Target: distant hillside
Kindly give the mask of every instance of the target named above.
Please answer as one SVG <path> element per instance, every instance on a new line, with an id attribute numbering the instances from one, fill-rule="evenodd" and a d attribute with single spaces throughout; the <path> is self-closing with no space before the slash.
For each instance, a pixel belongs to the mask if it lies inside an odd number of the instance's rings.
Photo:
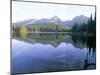
<path id="1" fill-rule="evenodd" d="M 87 17 L 83 15 L 79 15 L 81 16 L 77 16 L 75 17 L 71 20 L 62 21 L 58 16 L 55 16 L 50 19 L 45 18 L 39 19 L 35 20 L 37 19 L 29 19 L 21 21 L 19 21 L 15 23 L 12 24 L 17 25 L 31 25 L 34 24 L 32 25 L 37 24 L 42 24 L 40 25 L 45 24 L 51 23 L 58 24 L 63 24 L 65 26 L 71 27 L 75 24 L 73 23 L 78 23 L 79 24 L 85 22 L 89 21 L 88 20 L 88 17 Z"/>
<path id="2" fill-rule="evenodd" d="M 86 23 L 87 22 L 89 18 L 83 15 L 78 16 L 75 17 L 71 20 L 66 20 L 64 23 L 64 25 L 67 25 L 72 27 L 75 23 L 80 24 L 84 22 Z"/>

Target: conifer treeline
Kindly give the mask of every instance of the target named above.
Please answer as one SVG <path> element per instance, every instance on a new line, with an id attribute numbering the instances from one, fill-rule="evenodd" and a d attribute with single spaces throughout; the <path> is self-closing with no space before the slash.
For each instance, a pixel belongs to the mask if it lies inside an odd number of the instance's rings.
<path id="1" fill-rule="evenodd" d="M 92 14 L 91 15 L 86 24 L 85 22 L 81 24 L 74 23 L 76 24 L 74 26 L 73 24 L 72 31 L 74 34 L 87 35 L 96 35 L 96 13 L 95 11 L 95 15 L 93 19 Z"/>
<path id="2" fill-rule="evenodd" d="M 53 23 L 49 23 L 45 25 L 46 24 L 40 25 L 42 24 L 30 25 L 32 26 L 28 25 L 30 26 L 26 25 L 17 25 L 19 26 L 16 25 L 12 26 L 12 32 L 15 33 L 26 32 L 24 33 L 33 32 L 72 32 L 72 34 L 87 35 L 94 35 L 92 36 L 96 35 L 96 11 L 93 19 L 92 14 L 91 15 L 86 24 L 85 22 L 80 24 L 75 23 L 72 28 L 65 27 L 63 24 L 57 24 L 57 25 Z"/>

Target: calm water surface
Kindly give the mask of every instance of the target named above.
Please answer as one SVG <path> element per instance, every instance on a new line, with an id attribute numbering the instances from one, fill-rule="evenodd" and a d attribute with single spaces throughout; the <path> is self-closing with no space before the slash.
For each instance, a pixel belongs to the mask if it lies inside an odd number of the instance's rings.
<path id="1" fill-rule="evenodd" d="M 42 34 L 36 33 L 31 33 L 29 34 L 13 34 L 12 45 L 12 73 L 16 74 L 21 73 L 30 73 L 45 72 L 62 71 L 80 70 L 93 69 L 97 68 L 96 67 L 96 50 L 95 41 L 95 37 L 89 37 L 83 36 L 85 37 L 80 36 L 72 35 L 61 33 L 40 33 Z"/>

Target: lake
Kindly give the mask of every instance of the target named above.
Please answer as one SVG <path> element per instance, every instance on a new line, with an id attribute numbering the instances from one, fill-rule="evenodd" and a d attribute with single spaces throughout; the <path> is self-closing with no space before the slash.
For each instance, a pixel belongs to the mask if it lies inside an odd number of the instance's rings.
<path id="1" fill-rule="evenodd" d="M 26 33 L 24 34 L 13 34 L 12 43 L 12 58 L 11 71 L 13 74 L 30 73 L 34 73 L 49 72 L 66 71 L 80 70 L 84 70 L 95 69 L 96 67 L 96 37 L 90 36 L 85 36 L 73 35 L 65 33 Z"/>

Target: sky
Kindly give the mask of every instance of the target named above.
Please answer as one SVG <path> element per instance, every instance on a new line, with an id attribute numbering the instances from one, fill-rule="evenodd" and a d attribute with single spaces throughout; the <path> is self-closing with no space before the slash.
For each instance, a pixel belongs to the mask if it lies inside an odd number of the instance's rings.
<path id="1" fill-rule="evenodd" d="M 27 2 L 19 2 L 13 1 L 12 4 L 12 21 L 13 23 L 19 21 L 29 19 L 38 19 L 47 18 L 49 19 L 53 17 L 54 16 L 58 16 L 61 20 L 65 21 L 66 20 L 71 20 L 76 16 L 84 15 L 85 16 L 90 17 L 91 14 L 91 12 L 94 17 L 95 7 L 93 6 L 89 6 L 75 5 L 69 5 L 65 4 L 67 5 L 61 4 L 55 4 L 41 3 Z"/>

